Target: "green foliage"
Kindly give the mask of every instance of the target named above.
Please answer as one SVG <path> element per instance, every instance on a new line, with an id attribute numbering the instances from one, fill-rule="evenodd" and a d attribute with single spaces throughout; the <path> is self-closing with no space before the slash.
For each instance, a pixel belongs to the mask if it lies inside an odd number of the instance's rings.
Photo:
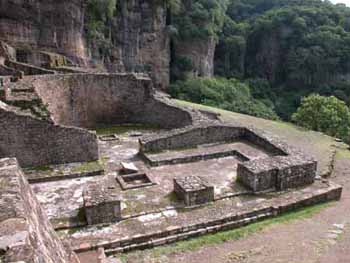
<path id="1" fill-rule="evenodd" d="M 216 37 L 221 30 L 225 17 L 225 12 L 228 0 L 182 0 L 181 6 L 177 1 L 176 7 L 176 11 L 173 17 L 173 22 L 174 26 L 178 29 L 180 39 L 185 40 L 193 39 L 198 38 L 206 39 L 211 36 Z"/>
<path id="2" fill-rule="evenodd" d="M 94 47 L 102 58 L 110 55 L 110 51 L 112 47 L 111 34 L 111 22 L 116 11 L 117 5 L 117 0 L 87 0 L 86 25 L 86 32 L 87 38 L 89 45 Z"/>
<path id="3" fill-rule="evenodd" d="M 253 98 L 250 93 L 250 89 L 248 85 L 241 82 L 235 79 L 213 78 L 196 78 L 192 79 L 189 79 L 185 81 L 179 81 L 171 85 L 169 91 L 172 96 L 176 98 L 193 102 L 210 106 L 213 106 L 227 110 L 238 112 L 269 119 L 278 119 L 278 118 L 274 111 L 263 103 L 263 102 Z"/>
<path id="4" fill-rule="evenodd" d="M 307 97 L 303 98 L 301 105 L 295 114 L 293 114 L 292 119 L 299 125 L 316 131 L 320 131 L 325 133 L 331 136 L 335 136 L 347 141 L 349 139 L 350 123 L 350 111 L 344 102 L 340 100 L 333 96 L 327 97 L 314 94 Z"/>
<path id="5" fill-rule="evenodd" d="M 270 93 L 272 101 L 278 114 L 285 119 L 289 119 L 291 115 L 299 105 L 301 97 L 316 92 L 322 95 L 333 95 L 347 103 L 350 103 L 350 88 L 347 76 L 350 70 L 350 9 L 343 5 L 333 5 L 329 1 L 313 0 L 230 0 L 227 9 L 222 32 L 221 31 L 215 57 L 215 74 L 229 78 L 233 77 L 243 79 L 264 79 L 270 83 L 270 88 L 260 93 Z M 326 85 L 328 90 L 323 90 Z"/>

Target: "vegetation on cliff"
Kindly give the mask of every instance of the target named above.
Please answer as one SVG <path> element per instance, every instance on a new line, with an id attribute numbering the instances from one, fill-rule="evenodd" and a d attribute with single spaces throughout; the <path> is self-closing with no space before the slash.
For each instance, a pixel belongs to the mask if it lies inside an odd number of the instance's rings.
<path id="1" fill-rule="evenodd" d="M 266 105 L 261 101 L 254 99 L 251 95 L 249 86 L 235 79 L 215 78 L 193 78 L 185 81 L 179 81 L 172 85 L 171 86 L 170 91 L 171 95 L 177 98 L 209 106 L 212 106 L 231 111 L 239 112 L 251 115 L 268 119 L 278 119 L 278 117 L 271 108 Z"/>
<path id="2" fill-rule="evenodd" d="M 314 93 L 324 96 L 334 96 L 349 106 L 350 97 L 350 9 L 343 5 L 334 5 L 328 1 L 314 0 L 152 0 L 151 5 L 168 9 L 167 16 L 167 28 L 170 35 L 173 48 L 171 54 L 171 72 L 173 83 L 169 89 L 171 94 L 176 97 L 266 118 L 291 120 L 301 103 L 302 98 Z M 120 11 L 119 0 L 88 0 L 86 23 L 86 32 L 92 51 L 97 50 L 98 56 L 108 59 L 111 46 L 116 45 L 111 28 L 115 29 Z M 190 57 L 175 53 L 173 47 L 184 43 L 208 43 L 209 38 L 216 41 L 215 62 L 214 67 L 216 78 L 212 80 L 206 79 L 193 79 L 194 64 Z M 183 45 L 187 50 L 192 45 Z"/>
<path id="3" fill-rule="evenodd" d="M 279 116 L 288 121 L 299 105 L 302 97 L 314 93 L 328 96 L 333 95 L 347 103 L 350 103 L 350 84 L 348 76 L 350 69 L 349 59 L 350 55 L 350 9 L 342 5 L 334 5 L 327 1 L 313 0 L 231 0 L 226 13 L 225 21 L 216 52 L 216 75 L 246 79 L 261 79 L 267 81 L 265 87 L 261 87 L 261 94 L 266 90 L 268 96 L 275 94 L 271 99 Z"/>
<path id="4" fill-rule="evenodd" d="M 117 0 L 88 0 L 87 2 L 86 23 L 85 27 L 87 40 L 90 50 L 94 51 L 97 54 L 92 54 L 93 57 L 99 56 L 102 61 L 107 57 L 111 55 L 110 52 L 113 46 L 112 41 L 111 26 L 113 22 L 113 18 L 116 12 L 117 8 Z"/>
<path id="5" fill-rule="evenodd" d="M 284 120 L 292 120 L 291 116 L 296 112 L 301 103 L 302 98 L 314 93 L 326 96 L 333 96 L 344 102 L 344 107 L 350 103 L 350 9 L 342 4 L 334 5 L 328 1 L 314 0 L 260 0 L 196 1 L 192 0 L 192 7 L 198 2 L 212 10 L 209 4 L 221 2 L 220 23 L 216 23 L 214 36 L 218 39 L 215 55 L 215 75 L 229 79 L 234 78 L 247 85 L 253 100 L 262 102 Z M 172 86 L 186 94 L 194 93 L 191 91 L 185 91 L 186 88 L 193 88 L 193 80 L 185 81 L 192 66 L 188 58 L 174 58 L 177 65 L 175 79 L 181 79 L 178 83 Z M 200 34 L 191 28 L 199 28 L 204 29 L 202 20 L 191 19 L 191 14 L 197 12 L 193 8 L 181 15 L 181 23 L 173 23 L 177 26 L 180 35 L 196 37 Z M 199 102 L 198 98 L 194 100 L 193 96 L 184 96 L 192 101 Z M 209 34 L 201 34 L 201 37 L 207 38 Z M 217 20 L 206 18 L 211 23 Z M 241 111 L 240 106 L 233 109 Z M 337 135 L 328 130 L 328 134 Z M 245 90 L 237 90 L 243 94 Z M 206 101 L 206 95 L 201 100 Z M 178 92 L 171 92 L 177 96 Z M 271 116 L 263 114 L 266 118 Z"/>

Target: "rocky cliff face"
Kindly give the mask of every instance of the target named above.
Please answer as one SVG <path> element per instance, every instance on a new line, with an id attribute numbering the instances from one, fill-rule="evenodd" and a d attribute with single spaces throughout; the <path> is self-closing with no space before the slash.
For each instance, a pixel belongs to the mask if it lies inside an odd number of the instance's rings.
<path id="1" fill-rule="evenodd" d="M 216 41 L 213 37 L 210 37 L 206 39 L 191 40 L 189 41 L 183 41 L 176 43 L 175 48 L 175 52 L 177 56 L 181 57 L 185 57 L 190 59 L 192 63 L 193 72 L 192 73 L 194 77 L 212 77 L 214 73 L 214 57 L 215 53 Z"/>
<path id="2" fill-rule="evenodd" d="M 149 73 L 157 89 L 164 89 L 168 86 L 170 77 L 170 62 L 171 58 L 167 8 L 166 0 L 117 0 L 117 7 L 113 17 L 107 25 L 109 32 L 105 39 L 108 43 L 108 55 L 101 53 L 97 44 L 88 39 L 88 28 L 87 24 L 88 10 L 87 0 L 63 0 L 59 1 L 51 0 L 1 0 L 0 5 L 0 40 L 16 49 L 15 54 L 18 61 L 45 67 L 50 62 L 44 61 L 49 51 L 52 57 L 57 53 L 65 56 L 77 65 L 87 67 L 98 65 L 100 69 L 112 72 L 121 72 L 125 71 Z M 188 57 L 193 62 L 193 76 L 213 76 L 213 62 L 216 43 L 214 39 L 210 38 L 206 40 L 190 41 L 183 41 L 175 46 L 176 55 Z M 25 55 L 26 59 L 20 57 Z"/>
<path id="3" fill-rule="evenodd" d="M 121 61 L 124 66 L 126 71 L 134 71 L 149 72 L 157 88 L 163 89 L 169 84 L 169 75 L 170 53 L 169 38 L 167 32 L 166 17 L 166 9 L 164 1 L 157 1 L 161 3 L 156 4 L 152 1 L 142 0 L 120 0 L 118 3 L 119 12 L 117 16 L 117 27 L 113 30 L 113 34 L 117 40 L 115 45 L 119 52 Z"/>
<path id="4" fill-rule="evenodd" d="M 84 0 L 63 0 L 59 1 L 51 0 L 34 0 L 30 1 L 22 0 L 4 0 L 0 2 L 0 39 L 17 48 L 32 49 L 42 49 L 63 54 L 80 64 L 86 63 L 86 52 L 83 35 L 84 17 Z"/>

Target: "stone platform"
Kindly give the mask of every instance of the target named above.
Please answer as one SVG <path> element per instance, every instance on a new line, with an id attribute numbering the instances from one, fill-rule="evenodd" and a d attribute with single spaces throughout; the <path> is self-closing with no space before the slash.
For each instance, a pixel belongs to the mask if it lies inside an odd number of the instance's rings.
<path id="1" fill-rule="evenodd" d="M 202 234 L 238 227 L 261 219 L 271 217 L 287 211 L 322 202 L 339 199 L 342 188 L 327 181 L 317 181 L 313 184 L 295 189 L 288 189 L 282 192 L 274 191 L 270 193 L 253 192 L 237 181 L 237 166 L 244 162 L 249 168 L 255 161 L 262 164 L 264 159 L 271 160 L 276 160 L 276 149 L 252 144 L 243 140 L 235 142 L 211 143 L 189 149 L 171 150 L 164 153 L 176 156 L 191 153 L 223 149 L 233 147 L 241 154 L 247 157 L 248 161 L 231 156 L 212 159 L 205 159 L 189 163 L 179 163 L 154 167 L 149 165 L 139 154 L 139 138 L 127 134 L 118 134 L 120 141 L 99 141 L 99 148 L 105 171 L 104 176 L 94 177 L 78 178 L 62 181 L 35 183 L 32 186 L 55 228 L 78 252 L 93 250 L 103 247 L 107 254 L 111 254 L 136 249 L 146 248 L 173 242 Z M 120 215 L 119 222 L 113 222 L 100 225 L 89 225 L 84 216 L 84 198 L 83 191 L 87 184 L 101 185 L 101 181 L 107 181 L 109 187 L 113 187 L 120 195 Z M 187 207 L 192 203 L 179 199 L 174 191 L 174 179 L 181 181 L 189 176 L 200 177 L 212 187 L 205 195 L 210 195 L 211 204 L 201 204 L 194 209 Z M 116 180 L 126 166 L 120 163 L 133 164 L 140 173 L 145 173 L 151 182 L 156 183 L 146 187 L 131 189 L 124 188 Z M 137 183 L 146 181 L 136 178 Z M 159 131 L 148 131 L 151 135 Z"/>
<path id="2" fill-rule="evenodd" d="M 203 204 L 214 201 L 214 187 L 208 183 L 200 177 L 196 176 L 188 176 L 181 178 L 174 178 L 174 191 L 179 199 L 184 200 L 185 205 L 189 207 Z"/>
<path id="3" fill-rule="evenodd" d="M 146 214 L 117 223 L 100 228 L 93 227 L 82 228 L 71 235 L 67 232 L 61 230 L 60 235 L 66 234 L 65 240 L 73 247 L 76 252 L 82 252 L 102 247 L 105 249 L 107 255 L 138 249 L 144 249 L 166 244 L 209 233 L 236 228 L 264 219 L 282 214 L 302 207 L 339 199 L 341 195 L 342 190 L 341 186 L 325 181 L 317 181 L 311 186 L 279 194 L 274 193 L 256 196 L 242 205 L 238 198 L 228 199 L 217 201 L 211 206 L 205 206 L 199 209 L 181 210 L 172 209 L 157 213 Z"/>
<path id="4" fill-rule="evenodd" d="M 84 208 L 85 215 L 88 225 L 93 225 L 97 224 L 110 223 L 118 221 L 121 219 L 121 204 L 120 197 L 113 187 L 110 187 L 102 183 L 89 183 L 85 188 L 83 192 Z"/>

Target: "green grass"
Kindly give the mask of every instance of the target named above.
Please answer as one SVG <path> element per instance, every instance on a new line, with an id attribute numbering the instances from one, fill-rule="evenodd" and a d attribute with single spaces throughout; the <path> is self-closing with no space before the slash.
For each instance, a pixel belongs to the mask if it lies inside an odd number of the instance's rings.
<path id="1" fill-rule="evenodd" d="M 79 165 L 72 168 L 71 172 L 74 173 L 83 173 L 92 171 L 103 170 L 103 166 L 100 161 L 90 161 L 92 162 L 87 162 L 80 164 Z"/>
<path id="2" fill-rule="evenodd" d="M 350 150 L 348 149 L 338 149 L 336 154 L 336 158 L 343 159 L 350 159 Z"/>
<path id="3" fill-rule="evenodd" d="M 95 128 L 97 135 L 104 135 L 119 134 L 123 134 L 129 131 L 152 130 L 156 130 L 160 128 L 158 127 L 153 125 L 137 124 L 124 124 L 122 125 L 116 125 L 100 126 Z"/>
<path id="4" fill-rule="evenodd" d="M 26 170 L 31 170 L 39 172 L 46 172 L 53 171 L 53 168 L 48 165 L 43 165 L 41 166 L 31 167 Z"/>
<path id="5" fill-rule="evenodd" d="M 178 242 L 172 245 L 159 247 L 149 250 L 132 252 L 120 255 L 121 262 L 129 262 L 128 260 L 132 258 L 133 262 L 137 258 L 145 258 L 146 253 L 150 258 L 157 258 L 175 253 L 194 251 L 206 246 L 217 245 L 232 240 L 238 240 L 259 232 L 274 224 L 278 224 L 289 223 L 296 220 L 305 219 L 309 218 L 320 212 L 323 209 L 330 206 L 333 202 L 316 205 L 299 210 L 286 213 L 280 216 L 255 223 L 236 229 L 204 236 L 193 239 Z"/>

